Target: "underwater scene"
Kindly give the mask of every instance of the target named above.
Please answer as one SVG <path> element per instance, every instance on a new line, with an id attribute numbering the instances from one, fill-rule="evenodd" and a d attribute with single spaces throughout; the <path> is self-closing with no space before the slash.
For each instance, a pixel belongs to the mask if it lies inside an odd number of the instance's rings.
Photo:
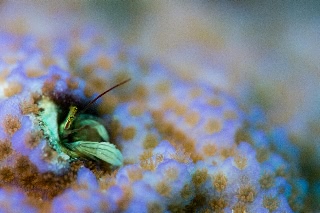
<path id="1" fill-rule="evenodd" d="M 320 212 L 320 73 L 319 58 L 320 6 L 315 2 L 296 2 L 292 4 L 284 2 L 230 1 L 97 1 L 0 1 L 0 212 L 90 212 L 163 213 L 176 212 L 263 213 Z"/>

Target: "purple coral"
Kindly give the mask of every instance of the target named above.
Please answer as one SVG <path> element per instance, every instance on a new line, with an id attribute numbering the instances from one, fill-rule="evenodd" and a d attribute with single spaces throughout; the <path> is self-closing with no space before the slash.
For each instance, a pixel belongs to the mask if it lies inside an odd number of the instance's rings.
<path id="1" fill-rule="evenodd" d="M 29 204 L 27 203 L 25 194 L 21 192 L 14 189 L 7 190 L 5 189 L 0 189 L 0 212 L 31 212 L 29 213 L 37 212 L 35 207 L 33 207 Z"/>
<path id="2" fill-rule="evenodd" d="M 2 194 L 9 193 L 7 189 L 24 191 L 27 197 L 26 208 L 35 209 L 50 209 L 54 212 L 181 212 L 185 211 L 196 212 L 289 212 L 302 210 L 306 184 L 300 177 L 296 158 L 298 151 L 290 142 L 283 130 L 270 128 L 263 119 L 263 114 L 255 108 L 248 113 L 243 112 L 230 95 L 204 84 L 181 80 L 159 64 L 147 62 L 122 46 L 108 44 L 98 34 L 84 30 L 63 38 L 48 40 L 51 49 L 39 45 L 37 37 L 0 34 L 2 78 L 0 90 L 1 106 L 0 152 L 5 154 L 0 163 L 0 173 Z M 42 135 L 45 126 L 41 125 L 41 100 L 47 99 L 52 102 L 52 112 L 57 114 L 57 119 L 51 121 L 57 124 L 66 117 L 69 105 L 82 106 L 90 101 L 95 93 L 99 92 L 129 76 L 133 79 L 129 84 L 113 91 L 105 96 L 88 112 L 103 119 L 103 124 L 109 132 L 110 142 L 115 144 L 121 151 L 124 159 L 124 166 L 116 169 L 102 162 L 83 159 L 73 159 L 50 142 L 52 135 Z M 49 127 L 50 131 L 60 131 Z"/>

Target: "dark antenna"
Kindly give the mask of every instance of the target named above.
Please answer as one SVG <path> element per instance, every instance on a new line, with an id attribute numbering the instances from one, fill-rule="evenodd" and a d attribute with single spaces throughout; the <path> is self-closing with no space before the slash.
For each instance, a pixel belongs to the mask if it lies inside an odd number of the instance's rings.
<path id="1" fill-rule="evenodd" d="M 82 111 L 81 109 L 81 113 L 82 113 L 87 110 L 90 106 L 91 105 L 101 97 L 110 91 L 126 83 L 132 79 L 130 78 L 128 79 L 123 81 L 114 86 L 107 90 L 102 93 L 95 98 L 86 105 Z"/>

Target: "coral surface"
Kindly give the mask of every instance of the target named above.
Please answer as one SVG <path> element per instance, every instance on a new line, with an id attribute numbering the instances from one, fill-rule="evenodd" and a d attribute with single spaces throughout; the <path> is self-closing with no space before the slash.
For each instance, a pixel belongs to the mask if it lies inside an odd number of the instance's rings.
<path id="1" fill-rule="evenodd" d="M 4 211 L 19 211 L 32 212 L 40 211 L 63 212 L 256 212 L 296 212 L 301 211 L 307 186 L 306 182 L 300 178 L 298 161 L 299 152 L 291 143 L 283 129 L 269 127 L 260 108 L 254 108 L 244 112 L 233 97 L 208 85 L 198 82 L 189 82 L 177 77 L 159 63 L 150 62 L 138 56 L 134 50 L 124 48 L 121 44 L 109 42 L 93 29 L 76 30 L 62 37 L 41 39 L 33 35 L 0 34 L 0 187 L 0 209 Z M 132 78 L 130 82 L 106 94 L 88 109 L 85 113 L 99 119 L 108 132 L 110 140 L 123 154 L 123 165 L 118 168 L 102 161 L 70 156 L 51 143 L 60 140 L 58 127 L 66 117 L 70 106 L 77 106 L 80 110 L 100 93 L 127 78 Z M 87 137 L 88 131 L 76 130 L 77 135 Z M 42 105 L 43 101 L 50 101 L 50 105 Z"/>

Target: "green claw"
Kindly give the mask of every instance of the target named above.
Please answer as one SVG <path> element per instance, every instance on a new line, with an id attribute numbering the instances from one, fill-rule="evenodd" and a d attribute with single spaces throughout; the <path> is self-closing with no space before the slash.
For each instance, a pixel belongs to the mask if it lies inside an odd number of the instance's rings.
<path id="1" fill-rule="evenodd" d="M 120 151 L 112 144 L 108 142 L 102 142 L 82 141 L 76 141 L 78 142 L 66 143 L 65 146 L 70 150 L 71 150 L 76 153 L 79 157 L 83 157 L 92 159 L 94 160 L 99 159 L 111 164 L 112 165 L 117 166 L 121 166 L 123 163 L 123 157 Z"/>

